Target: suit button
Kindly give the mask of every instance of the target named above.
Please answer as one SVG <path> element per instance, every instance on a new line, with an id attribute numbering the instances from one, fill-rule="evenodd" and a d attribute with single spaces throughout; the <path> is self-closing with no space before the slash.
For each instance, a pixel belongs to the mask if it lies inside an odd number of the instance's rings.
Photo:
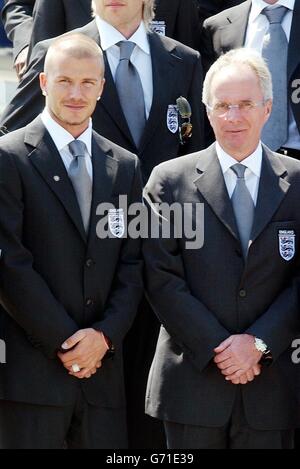
<path id="1" fill-rule="evenodd" d="M 93 264 L 93 260 L 91 259 L 87 259 L 86 262 L 86 267 L 90 268 L 90 266 L 91 268 Z"/>
<path id="2" fill-rule="evenodd" d="M 239 295 L 241 298 L 245 298 L 247 294 L 246 295 L 246 290 L 242 289 L 239 291 Z"/>
<path id="3" fill-rule="evenodd" d="M 86 299 L 86 303 L 85 301 L 86 306 L 88 306 L 88 307 L 93 305 L 94 303 L 95 302 L 91 299 L 90 298 Z"/>

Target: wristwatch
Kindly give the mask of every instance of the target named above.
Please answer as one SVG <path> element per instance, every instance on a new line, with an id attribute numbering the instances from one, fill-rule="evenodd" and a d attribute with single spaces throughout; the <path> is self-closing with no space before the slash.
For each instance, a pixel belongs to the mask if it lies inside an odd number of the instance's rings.
<path id="1" fill-rule="evenodd" d="M 108 349 L 106 353 L 103 358 L 110 358 L 114 355 L 115 351 L 115 348 L 111 341 L 109 337 L 105 336 L 102 332 L 103 336 L 103 337 L 108 347 Z"/>
<path id="2" fill-rule="evenodd" d="M 269 365 L 272 363 L 273 359 L 271 352 L 268 348 L 268 347 L 264 341 L 256 337 L 254 339 L 254 345 L 257 350 L 262 353 L 262 356 L 259 362 L 260 365 Z"/>

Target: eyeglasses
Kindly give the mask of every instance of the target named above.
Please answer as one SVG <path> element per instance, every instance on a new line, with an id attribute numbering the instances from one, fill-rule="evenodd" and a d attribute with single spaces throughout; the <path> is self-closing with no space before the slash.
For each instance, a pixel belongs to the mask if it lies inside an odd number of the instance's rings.
<path id="1" fill-rule="evenodd" d="M 179 131 L 179 136 L 181 145 L 184 145 L 187 141 L 192 135 L 192 131 L 193 127 L 191 121 L 192 110 L 190 105 L 186 98 L 180 96 L 176 101 L 178 112 L 180 116 Z"/>
<path id="2" fill-rule="evenodd" d="M 214 106 L 206 105 L 207 108 L 217 116 L 219 117 L 223 117 L 227 115 L 227 114 L 231 109 L 235 109 L 244 114 L 250 113 L 252 111 L 256 108 L 264 105 L 265 104 L 265 100 L 258 102 L 246 101 L 242 101 L 236 104 L 231 104 L 223 102 L 216 103 Z"/>

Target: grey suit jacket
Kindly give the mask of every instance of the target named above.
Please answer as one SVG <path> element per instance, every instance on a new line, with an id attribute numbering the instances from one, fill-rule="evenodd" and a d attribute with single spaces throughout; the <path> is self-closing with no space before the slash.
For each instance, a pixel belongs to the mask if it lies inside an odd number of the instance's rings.
<path id="1" fill-rule="evenodd" d="M 246 264 L 243 258 L 234 215 L 214 145 L 206 150 L 161 165 L 155 168 L 145 189 L 145 200 L 155 210 L 153 203 L 193 203 L 192 219 L 196 230 L 195 204 L 204 204 L 204 246 L 198 250 L 185 249 L 187 238 L 177 239 L 173 236 L 144 241 L 144 254 L 146 265 L 146 286 L 151 304 L 162 324 L 155 355 L 150 372 L 146 401 L 146 411 L 151 416 L 178 423 L 205 426 L 223 426 L 229 421 L 238 388 L 225 380 L 213 361 L 215 347 L 232 334 L 248 333 L 263 339 L 271 349 L 274 361 L 258 378 L 241 388 L 246 416 L 250 427 L 262 430 L 295 428 L 297 420 L 296 383 L 299 373 L 298 367 L 291 360 L 291 342 L 299 332 L 298 278 L 300 271 L 300 214 L 298 208 L 300 193 L 300 162 L 274 154 L 264 147 L 262 169 L 250 247 Z M 280 234 L 285 231 L 295 235 L 291 260 L 285 260 L 281 253 Z"/>
<path id="2" fill-rule="evenodd" d="M 202 39 L 201 43 L 203 48 L 201 51 L 204 59 L 205 69 L 209 67 L 218 56 L 232 49 L 238 48 L 244 45 L 247 30 L 248 20 L 251 8 L 251 0 L 248 0 L 242 4 L 222 12 L 217 15 L 206 20 L 203 27 Z M 296 0 L 293 15 L 289 44 L 287 71 L 287 94 L 290 101 L 299 132 L 300 131 L 300 57 L 298 52 L 300 40 L 300 0 Z"/>
<path id="3" fill-rule="evenodd" d="M 137 158 L 133 155 L 94 133 L 92 142 L 93 194 L 90 230 L 87 237 L 84 229 L 77 200 L 71 183 L 60 156 L 49 134 L 39 117 L 29 125 L 0 139 L 0 303 L 0 338 L 5 341 L 7 350 L 7 363 L 0 366 L 0 399 L 44 405 L 73 405 L 80 385 L 89 404 L 106 407 L 123 408 L 125 404 L 122 355 L 122 341 L 132 323 L 143 291 L 141 276 L 142 262 L 139 240 L 124 239 L 115 237 L 100 239 L 96 233 L 96 225 L 106 217 L 107 213 L 100 215 L 96 213 L 99 203 L 109 203 L 119 209 L 119 195 L 126 195 L 128 204 L 141 201 L 141 184 Z M 82 383 L 68 375 L 56 355 L 62 343 L 77 330 L 86 327 L 102 330 L 116 346 L 116 356 L 103 361 L 103 366 L 92 378 Z"/>

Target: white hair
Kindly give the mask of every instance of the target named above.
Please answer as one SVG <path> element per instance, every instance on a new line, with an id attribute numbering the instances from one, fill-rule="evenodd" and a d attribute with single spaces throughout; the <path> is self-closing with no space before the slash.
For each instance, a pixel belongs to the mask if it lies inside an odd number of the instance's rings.
<path id="1" fill-rule="evenodd" d="M 215 76 L 225 68 L 234 65 L 240 66 L 241 65 L 248 65 L 255 73 L 259 81 L 263 96 L 264 101 L 273 100 L 273 91 L 271 74 L 265 61 L 259 53 L 252 49 L 246 48 L 241 48 L 239 49 L 232 50 L 221 56 L 217 60 L 210 68 L 206 75 L 203 86 L 202 102 L 207 106 L 211 103 L 211 86 Z"/>

